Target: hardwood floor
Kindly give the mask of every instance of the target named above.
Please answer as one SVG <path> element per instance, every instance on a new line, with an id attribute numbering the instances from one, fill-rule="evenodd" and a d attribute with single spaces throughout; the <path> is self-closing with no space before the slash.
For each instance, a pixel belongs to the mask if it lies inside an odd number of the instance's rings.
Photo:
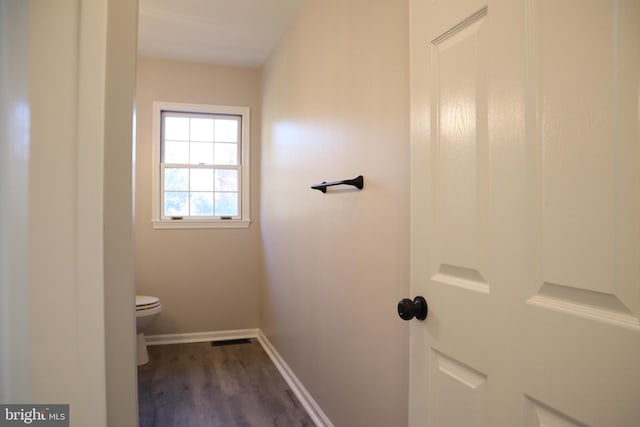
<path id="1" fill-rule="evenodd" d="M 150 362 L 138 368 L 139 427 L 252 427 L 275 426 L 279 427 L 310 426 L 314 424 L 256 339 L 250 339 L 249 343 L 213 346 L 210 342 L 153 346 L 148 347 Z"/>

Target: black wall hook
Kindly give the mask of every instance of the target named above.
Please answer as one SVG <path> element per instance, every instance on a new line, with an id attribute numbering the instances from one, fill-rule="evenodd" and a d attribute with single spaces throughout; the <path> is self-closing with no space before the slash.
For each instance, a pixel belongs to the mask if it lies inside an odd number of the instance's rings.
<path id="1" fill-rule="evenodd" d="M 362 175 L 361 175 L 353 179 L 349 179 L 340 181 L 328 182 L 324 182 L 311 186 L 312 189 L 318 190 L 324 193 L 327 191 L 327 187 L 331 186 L 344 185 L 350 185 L 355 187 L 360 190 L 362 190 L 364 185 L 364 180 Z"/>

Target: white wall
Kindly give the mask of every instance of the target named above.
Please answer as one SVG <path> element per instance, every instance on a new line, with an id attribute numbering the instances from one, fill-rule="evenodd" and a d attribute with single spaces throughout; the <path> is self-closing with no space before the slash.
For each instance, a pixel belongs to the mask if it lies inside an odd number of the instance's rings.
<path id="1" fill-rule="evenodd" d="M 104 136 L 105 140 L 104 155 L 104 287 L 107 390 L 107 417 L 109 426 L 137 427 L 137 372 L 135 322 L 135 273 L 133 225 L 134 172 L 132 166 L 135 150 L 134 141 L 134 105 L 137 50 L 137 1 L 125 0 L 109 0 L 108 15 L 106 78 L 105 119 Z"/>
<path id="2" fill-rule="evenodd" d="M 133 281 L 131 270 L 127 271 L 113 256 L 115 248 L 103 246 L 105 226 L 117 235 L 116 239 L 131 248 L 131 239 L 125 240 L 127 231 L 131 237 L 131 179 L 118 178 L 123 193 L 106 201 L 113 203 L 106 210 L 106 216 L 126 210 L 124 223 L 105 222 L 103 197 L 105 151 L 112 152 L 113 145 L 129 151 L 128 169 L 131 164 L 133 78 L 135 74 L 135 2 L 118 0 L 40 1 L 2 0 L 0 7 L 1 108 L 0 173 L 0 294 L 2 298 L 2 325 L 0 347 L 2 376 L 1 401 L 21 403 L 70 403 L 72 426 L 107 426 L 107 411 L 125 411 L 112 425 L 136 426 L 135 387 Z M 107 312 L 119 318 L 120 324 L 105 318 L 105 295 L 113 302 L 113 288 L 105 288 L 105 257 L 107 274 L 119 271 L 127 300 L 115 298 L 124 310 L 107 306 Z M 118 380 L 109 382 L 111 401 L 107 401 L 106 362 L 121 353 L 128 357 L 129 371 L 125 379 L 122 372 L 111 368 L 108 374 L 118 376 Z M 105 327 L 114 336 L 131 340 L 117 349 L 113 343 L 105 355 Z M 114 51 L 116 31 L 123 45 L 133 53 L 128 70 L 121 58 L 126 52 Z M 130 19 L 112 19 L 118 12 Z M 120 120 L 114 110 L 127 117 Z M 107 188 L 113 184 L 107 174 Z"/>
<path id="3" fill-rule="evenodd" d="M 265 67 L 263 81 L 262 226 L 265 263 L 261 328 L 336 426 L 399 426 L 407 424 L 408 387 L 408 326 L 396 316 L 396 302 L 409 294 L 409 219 L 408 6 L 406 0 L 321 0 L 305 2 L 299 16 Z M 316 183 L 354 177 L 361 173 L 365 177 L 364 191 L 330 191 L 325 195 L 308 187 Z"/>
<path id="4" fill-rule="evenodd" d="M 68 402 L 73 409 L 73 425 L 105 425 L 106 410 L 102 256 L 102 167 L 104 96 L 104 74 L 106 31 L 106 1 L 58 2 L 31 1 L 29 35 L 29 86 L 31 113 L 29 172 L 29 229 L 28 250 L 32 396 L 33 402 Z"/>
<path id="5" fill-rule="evenodd" d="M 0 379 L 0 402 L 6 403 L 30 401 L 30 356 L 28 275 L 27 271 L 29 132 L 28 65 L 29 3 L 21 0 L 0 0 L 0 7 Z"/>

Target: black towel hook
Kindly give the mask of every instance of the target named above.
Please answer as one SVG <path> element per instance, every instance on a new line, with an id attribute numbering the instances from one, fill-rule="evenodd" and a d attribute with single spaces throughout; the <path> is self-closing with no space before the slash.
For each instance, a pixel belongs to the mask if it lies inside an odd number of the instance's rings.
<path id="1" fill-rule="evenodd" d="M 349 179 L 340 181 L 328 182 L 324 182 L 311 186 L 312 189 L 315 189 L 325 193 L 327 192 L 327 187 L 331 186 L 344 185 L 350 185 L 355 187 L 360 190 L 362 190 L 364 185 L 364 180 L 362 175 L 359 176 L 353 179 Z"/>

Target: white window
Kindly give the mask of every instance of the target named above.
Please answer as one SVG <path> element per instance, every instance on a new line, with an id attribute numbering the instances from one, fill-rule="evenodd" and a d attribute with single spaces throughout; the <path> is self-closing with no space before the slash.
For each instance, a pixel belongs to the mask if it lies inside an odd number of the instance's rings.
<path id="1" fill-rule="evenodd" d="M 250 119 L 249 108 L 154 102 L 153 107 L 153 220 L 154 228 L 246 228 L 250 225 L 249 180 L 250 139 L 249 135 Z"/>

